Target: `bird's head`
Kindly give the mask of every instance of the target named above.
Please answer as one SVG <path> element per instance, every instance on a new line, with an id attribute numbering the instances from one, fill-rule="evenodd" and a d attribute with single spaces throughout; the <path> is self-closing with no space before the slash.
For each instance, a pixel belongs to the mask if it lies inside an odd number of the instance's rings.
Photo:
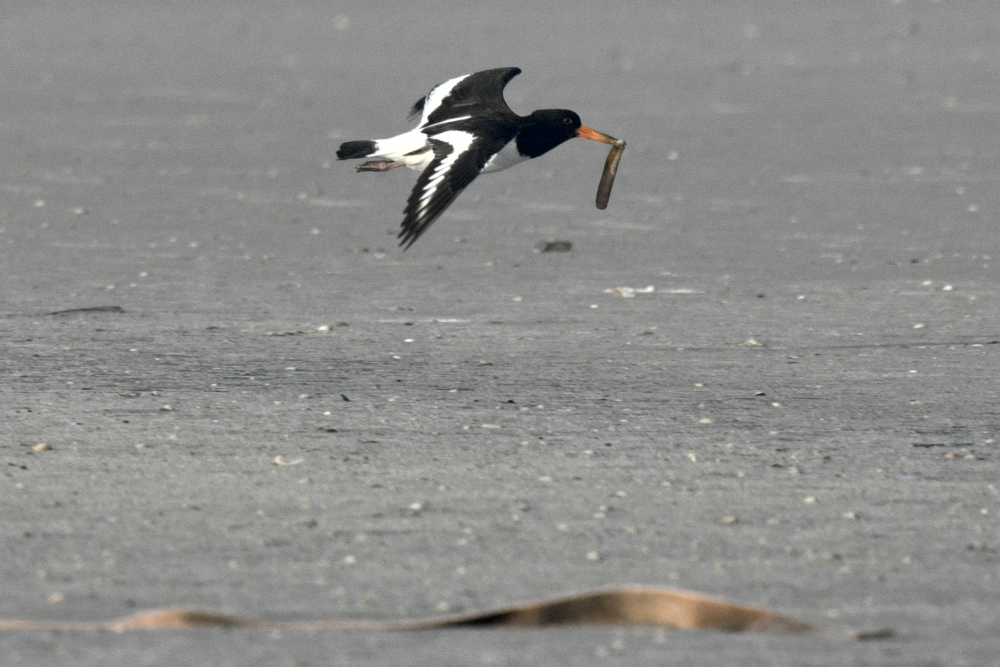
<path id="1" fill-rule="evenodd" d="M 583 125 L 579 115 L 570 110 L 560 109 L 543 109 L 534 112 L 528 116 L 529 123 L 523 128 L 517 144 L 522 153 L 536 157 L 575 137 L 581 137 L 614 145 L 617 140 L 610 136 Z"/>

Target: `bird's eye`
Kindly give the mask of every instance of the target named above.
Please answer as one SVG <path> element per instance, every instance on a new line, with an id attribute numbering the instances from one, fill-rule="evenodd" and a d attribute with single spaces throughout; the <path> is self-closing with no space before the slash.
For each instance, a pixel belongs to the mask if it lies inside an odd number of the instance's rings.
<path id="1" fill-rule="evenodd" d="M 573 123 L 572 119 L 568 117 L 566 117 L 563 119 L 563 123 L 567 125 L 569 125 Z"/>

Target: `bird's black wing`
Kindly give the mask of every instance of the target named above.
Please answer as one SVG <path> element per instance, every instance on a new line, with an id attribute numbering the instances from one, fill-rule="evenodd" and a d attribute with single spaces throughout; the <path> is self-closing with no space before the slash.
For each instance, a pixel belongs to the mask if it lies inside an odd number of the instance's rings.
<path id="1" fill-rule="evenodd" d="M 472 116 L 488 113 L 504 115 L 514 115 L 503 98 L 503 90 L 512 78 L 521 72 L 520 68 L 513 67 L 487 70 L 455 78 L 438 85 L 423 98 L 415 103 L 410 111 L 409 118 L 421 115 L 420 127 L 431 125 L 462 116 Z"/>
<path id="2" fill-rule="evenodd" d="M 426 96 L 421 98 L 416 102 L 413 105 L 407 115 L 407 120 L 412 120 L 422 115 L 423 109 L 427 98 Z"/>
<path id="3" fill-rule="evenodd" d="M 490 135 L 455 129 L 445 131 L 429 137 L 429 142 L 434 152 L 434 158 L 420 176 L 409 197 L 398 237 L 402 246 L 409 248 L 479 174 L 490 158 L 512 139 L 517 130 L 512 127 L 494 127 Z"/>

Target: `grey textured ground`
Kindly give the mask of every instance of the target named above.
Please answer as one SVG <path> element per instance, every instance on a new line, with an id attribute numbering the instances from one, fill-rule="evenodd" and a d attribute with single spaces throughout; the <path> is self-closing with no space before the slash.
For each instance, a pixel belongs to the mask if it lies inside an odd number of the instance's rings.
<path id="1" fill-rule="evenodd" d="M 859 645 L 822 637 L 739 636 L 640 629 L 279 635 L 250 631 L 115 635 L 27 634 L 3 636 L 4 663 L 39 665 L 597 664 L 998 665 L 1000 638 L 1000 407 L 1000 240 L 1000 11 L 993 2 L 881 2 L 624 4 L 440 3 L 333 6 L 320 2 L 6 3 L 0 10 L 0 282 L 1 615 L 54 619 L 110 618 L 161 605 L 273 618 L 394 617 L 473 609 L 628 582 L 678 586 L 767 607 L 817 623 L 898 630 L 898 639 Z M 628 145 L 609 210 L 592 207 L 606 146 L 578 140 L 538 161 L 476 182 L 409 253 L 396 251 L 393 239 L 413 173 L 361 174 L 332 158 L 339 141 L 401 132 L 409 105 L 440 80 L 476 69 L 512 65 L 525 69 L 507 91 L 513 108 L 567 107 Z M 532 248 L 549 240 L 571 240 L 571 254 L 538 254 Z M 91 306 L 119 306 L 124 312 L 47 314 Z M 656 291 L 623 299 L 607 289 L 650 286 Z"/>

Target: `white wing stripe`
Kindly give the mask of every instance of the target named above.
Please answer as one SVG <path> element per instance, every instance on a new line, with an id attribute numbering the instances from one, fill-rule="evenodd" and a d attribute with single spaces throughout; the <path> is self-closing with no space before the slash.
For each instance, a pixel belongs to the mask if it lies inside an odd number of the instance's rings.
<path id="1" fill-rule="evenodd" d="M 472 118 L 471 114 L 459 117 L 451 118 L 432 124 L 426 126 L 422 125 L 418 126 L 421 131 L 425 131 L 430 128 L 432 128 L 442 124 L 451 123 L 459 121 L 466 120 Z"/>
<path id="2" fill-rule="evenodd" d="M 431 175 L 426 185 L 418 207 L 421 213 L 426 210 L 439 186 L 455 163 L 463 154 L 467 152 L 477 137 L 468 131 L 452 130 L 435 135 L 434 139 L 449 144 L 452 148 L 452 152 L 444 158 Z"/>
<path id="3" fill-rule="evenodd" d="M 422 126 L 426 123 L 429 116 L 432 113 L 440 106 L 443 101 L 462 80 L 471 75 L 467 74 L 449 80 L 437 86 L 430 91 L 427 96 L 424 105 L 421 120 L 418 126 Z"/>

